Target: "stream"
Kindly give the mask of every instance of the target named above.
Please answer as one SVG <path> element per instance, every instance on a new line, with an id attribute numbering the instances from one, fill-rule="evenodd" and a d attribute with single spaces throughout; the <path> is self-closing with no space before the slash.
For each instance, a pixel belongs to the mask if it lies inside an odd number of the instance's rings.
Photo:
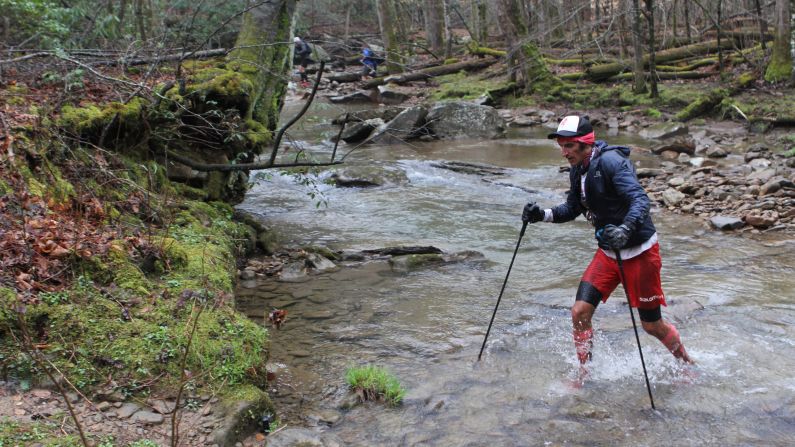
<path id="1" fill-rule="evenodd" d="M 346 160 L 347 164 L 370 164 L 405 173 L 409 182 L 373 188 L 337 188 L 323 182 L 326 173 L 315 179 L 315 199 L 290 177 L 275 173 L 254 185 L 239 208 L 261 218 L 266 225 L 276 228 L 284 246 L 322 245 L 337 250 L 361 250 L 403 245 L 431 245 L 450 253 L 476 249 L 486 261 L 449 264 L 396 273 L 386 261 L 342 264 L 340 270 L 311 276 L 308 282 L 288 283 L 266 278 L 243 282 L 236 292 L 239 310 L 267 325 L 262 317 L 275 307 L 289 311 L 285 325 L 271 330 L 271 361 L 277 377 L 270 390 L 283 425 L 309 428 L 336 436 L 345 445 L 365 446 L 684 445 L 792 445 L 795 438 L 795 325 L 793 240 L 774 239 L 759 241 L 709 230 L 695 219 L 653 209 L 663 260 L 663 286 L 669 303 L 662 314 L 676 324 L 696 367 L 682 367 L 657 340 L 641 332 L 640 338 L 657 411 L 651 410 L 626 300 L 620 288 L 598 309 L 594 318 L 596 333 L 590 379 L 581 390 L 570 387 L 577 369 L 569 311 L 582 273 L 596 248 L 591 227 L 581 218 L 566 224 L 538 223 L 527 227 L 481 362 L 477 356 L 517 241 L 523 204 L 532 199 L 546 207 L 563 202 L 569 176 L 557 169 L 565 163 L 554 143 L 545 138 L 548 128 L 512 129 L 503 140 L 414 142 L 410 145 L 359 147 Z M 343 409 L 352 396 L 344 380 L 346 368 L 371 364 L 386 367 L 407 390 L 403 404 L 395 408 L 371 402 Z M 344 109 L 318 101 L 290 133 L 296 144 L 319 160 L 328 160 L 334 145 L 327 140 L 339 129 L 327 123 Z M 442 169 L 433 164 L 444 160 L 483 163 L 506 169 L 497 184 L 479 176 Z M 644 142 L 627 136 L 606 137 L 611 144 Z M 654 166 L 656 159 L 644 154 L 632 154 L 642 166 Z M 292 117 L 302 104 L 290 101 L 282 116 Z M 338 155 L 352 147 L 341 143 Z"/>

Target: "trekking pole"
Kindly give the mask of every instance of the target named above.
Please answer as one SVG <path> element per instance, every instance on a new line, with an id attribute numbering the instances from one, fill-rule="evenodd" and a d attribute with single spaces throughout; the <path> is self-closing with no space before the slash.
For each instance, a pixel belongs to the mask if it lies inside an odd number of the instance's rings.
<path id="1" fill-rule="evenodd" d="M 478 361 L 480 361 L 494 320 L 496 315 L 497 310 L 499 305 L 504 291 L 515 259 L 523 236 L 525 232 L 528 222 L 524 220 L 520 233 L 506 276 L 504 281 L 496 304 L 482 345 L 478 357 Z"/>
<path id="2" fill-rule="evenodd" d="M 614 251 L 619 269 L 620 279 L 625 292 L 631 316 L 632 323 L 639 352 L 642 365 L 643 371 L 652 409 L 656 410 L 649 381 L 645 363 L 640 342 L 634 314 L 626 285 L 624 281 L 624 274 L 621 256 L 619 250 L 615 249 Z"/>

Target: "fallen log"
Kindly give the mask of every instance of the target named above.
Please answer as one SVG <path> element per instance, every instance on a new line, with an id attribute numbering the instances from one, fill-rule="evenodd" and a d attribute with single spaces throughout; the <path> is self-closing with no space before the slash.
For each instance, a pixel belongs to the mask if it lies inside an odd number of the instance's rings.
<path id="1" fill-rule="evenodd" d="M 411 81 L 426 80 L 431 78 L 448 74 L 456 73 L 462 70 L 471 71 L 485 68 L 497 62 L 496 58 L 487 58 L 483 59 L 478 59 L 433 67 L 413 72 L 375 78 L 366 82 L 362 86 L 363 89 L 371 89 L 383 84 L 390 83 L 403 84 Z"/>
<path id="2" fill-rule="evenodd" d="M 686 71 L 688 72 L 656 72 L 656 76 L 658 80 L 694 79 L 701 79 L 713 76 L 717 73 L 707 72 Z M 608 78 L 608 81 L 621 81 L 634 79 L 634 73 L 624 73 Z M 651 73 L 645 72 L 644 75 L 648 80 Z"/>
<path id="3" fill-rule="evenodd" d="M 701 96 L 692 102 L 677 114 L 675 118 L 680 121 L 687 121 L 705 114 L 711 111 L 716 107 L 726 98 L 734 95 L 754 84 L 758 77 L 758 75 L 752 72 L 746 72 L 737 77 L 737 79 L 726 88 L 716 88 Z"/>
<path id="4" fill-rule="evenodd" d="M 330 81 L 343 82 L 355 82 L 361 80 L 361 72 L 339 72 L 337 73 L 332 73 L 326 76 L 326 79 Z"/>
<path id="5" fill-rule="evenodd" d="M 710 41 L 662 51 L 655 53 L 655 63 L 662 64 L 682 59 L 690 56 L 708 54 L 719 50 L 717 41 Z M 586 72 L 588 79 L 595 82 L 602 81 L 626 71 L 631 70 L 631 62 L 615 62 L 617 63 L 595 65 L 588 68 Z M 721 41 L 720 49 L 729 49 L 734 48 L 735 43 L 731 38 Z M 642 59 L 644 66 L 648 65 L 649 61 L 649 56 L 645 55 Z"/>
<path id="6" fill-rule="evenodd" d="M 482 56 L 505 57 L 507 52 L 503 50 L 491 49 L 493 48 L 478 46 L 476 42 L 472 41 L 466 47 L 468 52 L 473 55 L 478 56 Z"/>

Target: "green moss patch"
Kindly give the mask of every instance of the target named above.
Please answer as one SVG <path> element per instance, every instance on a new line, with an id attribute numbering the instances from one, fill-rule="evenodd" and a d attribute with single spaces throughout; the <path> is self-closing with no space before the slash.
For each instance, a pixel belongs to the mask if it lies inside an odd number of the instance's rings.
<path id="1" fill-rule="evenodd" d="M 498 91 L 506 88 L 510 84 L 509 80 L 496 82 L 492 79 L 482 80 L 468 76 L 464 71 L 435 78 L 440 84 L 439 88 L 431 94 L 430 98 L 435 101 L 446 100 L 465 99 L 475 99 L 483 95 L 489 95 L 494 91 Z"/>

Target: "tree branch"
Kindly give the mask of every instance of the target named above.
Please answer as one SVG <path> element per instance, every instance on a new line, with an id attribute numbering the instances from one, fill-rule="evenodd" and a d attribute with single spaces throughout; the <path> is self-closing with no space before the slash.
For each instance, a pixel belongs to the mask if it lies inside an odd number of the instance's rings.
<path id="1" fill-rule="evenodd" d="M 322 163 L 293 163 L 275 164 L 270 162 L 256 163 L 232 164 L 204 164 L 166 149 L 165 152 L 169 159 L 176 161 L 198 171 L 205 172 L 226 172 L 250 170 L 297 167 L 330 166 L 344 163 L 341 161 Z"/>
<path id="2" fill-rule="evenodd" d="M 306 112 L 310 106 L 313 100 L 319 85 L 323 72 L 325 64 L 325 61 L 321 61 L 320 66 L 317 72 L 316 81 L 310 95 L 301 111 L 287 123 L 278 131 L 274 140 L 273 148 L 268 163 L 273 164 L 275 160 L 281 140 L 285 131 L 299 120 Z"/>

